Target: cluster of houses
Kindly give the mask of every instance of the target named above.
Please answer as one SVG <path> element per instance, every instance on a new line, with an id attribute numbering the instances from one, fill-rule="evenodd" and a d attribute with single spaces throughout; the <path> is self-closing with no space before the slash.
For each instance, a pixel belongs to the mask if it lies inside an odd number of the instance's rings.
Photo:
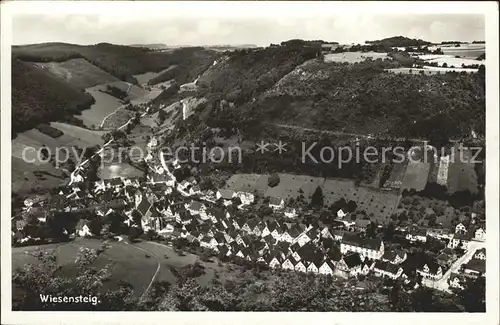
<path id="1" fill-rule="evenodd" d="M 466 263 L 461 266 L 458 273 L 452 272 L 448 280 L 448 283 L 451 288 L 463 289 L 466 281 L 469 278 L 475 279 L 481 276 L 485 277 L 486 265 L 486 248 L 482 248 L 475 251 L 471 259 Z"/>
<path id="2" fill-rule="evenodd" d="M 252 193 L 227 189 L 202 190 L 194 177 L 178 180 L 171 171 L 182 167 L 176 160 L 170 161 L 168 167 L 163 165 L 151 155 L 147 161 L 150 170 L 146 180 L 135 178 L 115 178 L 96 182 L 94 188 L 86 191 L 80 187 L 81 179 L 72 179 L 69 186 L 58 194 L 71 202 L 65 209 L 69 209 L 83 199 L 91 200 L 118 201 L 122 204 L 115 209 L 98 207 L 98 216 L 104 216 L 118 209 L 123 210 L 127 218 L 124 222 L 129 226 L 138 226 L 135 220 L 140 215 L 140 226 L 145 231 L 154 230 L 157 234 L 170 238 L 183 238 L 226 258 L 236 258 L 256 263 L 262 263 L 273 268 L 347 277 L 370 273 L 391 279 L 406 278 L 402 265 L 407 259 L 406 251 L 385 250 L 383 242 L 379 239 L 371 239 L 360 235 L 370 224 L 369 220 L 349 221 L 345 212 L 341 209 L 337 211 L 337 218 L 329 225 L 295 223 L 297 211 L 290 207 L 286 207 L 283 198 L 269 197 L 268 205 L 274 212 L 273 216 L 262 218 L 247 211 L 256 199 Z M 444 229 L 416 228 L 407 229 L 406 239 L 411 242 L 425 242 L 429 236 L 449 240 L 448 246 L 435 261 L 428 261 L 418 266 L 416 272 L 425 278 L 437 280 L 443 276 L 443 272 L 456 257 L 453 250 L 458 247 L 466 249 L 471 240 L 485 241 L 485 228 L 473 220 L 467 225 L 461 223 L 456 226 L 453 233 Z M 87 220 L 80 220 L 74 233 L 78 236 L 92 236 Z M 473 275 L 482 259 L 473 259 L 463 273 Z M 26 201 L 26 210 L 32 209 L 34 203 Z M 157 143 L 150 142 L 149 149 L 156 147 Z"/>

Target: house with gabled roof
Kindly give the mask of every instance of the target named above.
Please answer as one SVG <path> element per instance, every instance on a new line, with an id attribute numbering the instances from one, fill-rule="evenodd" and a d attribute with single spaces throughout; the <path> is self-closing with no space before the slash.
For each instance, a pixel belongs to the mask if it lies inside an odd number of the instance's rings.
<path id="1" fill-rule="evenodd" d="M 261 219 L 257 217 L 256 217 L 249 219 L 244 225 L 242 229 L 243 230 L 247 232 L 252 234 L 254 233 L 254 229 L 261 221 Z"/>
<path id="2" fill-rule="evenodd" d="M 486 248 L 482 248 L 477 250 L 476 251 L 474 254 L 474 259 L 485 260 L 486 260 Z"/>
<path id="3" fill-rule="evenodd" d="M 403 269 L 398 265 L 386 261 L 376 260 L 373 266 L 373 270 L 376 275 L 383 277 L 387 277 L 392 279 L 396 279 L 400 277 L 403 273 Z"/>
<path id="4" fill-rule="evenodd" d="M 294 270 L 298 272 L 303 272 L 304 274 L 307 270 L 307 267 L 306 266 L 302 261 L 298 261 L 295 265 Z"/>
<path id="5" fill-rule="evenodd" d="M 335 269 L 335 267 L 333 263 L 329 260 L 327 259 L 323 261 L 323 262 L 319 268 L 318 271 L 319 274 L 326 275 L 332 275 Z"/>
<path id="6" fill-rule="evenodd" d="M 269 247 L 274 247 L 272 246 L 276 245 L 277 241 L 273 236 L 269 234 L 270 235 L 268 235 L 264 237 L 262 237 L 262 240 L 267 243 Z"/>
<path id="7" fill-rule="evenodd" d="M 476 228 L 474 234 L 474 238 L 479 241 L 485 241 L 486 239 L 486 233 L 484 225 Z"/>
<path id="8" fill-rule="evenodd" d="M 464 275 L 471 277 L 476 278 L 480 276 L 485 276 L 486 266 L 486 261 L 484 260 L 476 259 L 472 259 L 467 263 L 463 265 L 462 266 L 462 271 Z"/>
<path id="9" fill-rule="evenodd" d="M 290 207 L 286 207 L 283 212 L 285 217 L 292 219 L 298 216 L 297 215 L 296 209 Z"/>
<path id="10" fill-rule="evenodd" d="M 249 205 L 253 203 L 255 198 L 253 194 L 248 192 L 247 192 L 240 191 L 236 193 L 235 196 L 240 198 L 242 206 L 243 205 Z"/>
<path id="11" fill-rule="evenodd" d="M 295 242 L 299 244 L 299 246 L 303 246 L 309 242 L 311 241 L 311 239 L 308 234 L 307 232 L 304 232 L 298 236 L 294 241 Z"/>
<path id="12" fill-rule="evenodd" d="M 453 233 L 448 229 L 442 228 L 429 228 L 427 232 L 427 236 L 433 237 L 439 239 L 450 239 L 453 237 Z"/>
<path id="13" fill-rule="evenodd" d="M 289 270 L 295 270 L 295 266 L 297 263 L 297 261 L 291 256 L 287 257 L 289 258 L 284 259 L 286 260 L 282 263 L 282 269 Z"/>
<path id="14" fill-rule="evenodd" d="M 427 235 L 428 229 L 424 228 L 412 227 L 408 232 L 406 235 L 406 239 L 410 241 L 411 242 L 424 242 L 424 244 L 427 240 Z"/>
<path id="15" fill-rule="evenodd" d="M 253 234 L 257 236 L 261 236 L 262 232 L 266 227 L 266 224 L 262 221 L 261 221 L 254 227 L 253 232 Z"/>
<path id="16" fill-rule="evenodd" d="M 361 273 L 362 269 L 362 260 L 361 256 L 357 253 L 349 253 L 342 258 L 336 265 L 335 274 L 345 277 L 356 276 Z"/>
<path id="17" fill-rule="evenodd" d="M 466 277 L 463 275 L 457 273 L 453 273 L 453 271 L 448 279 L 448 283 L 449 287 L 454 288 L 460 289 L 464 289 L 464 285 L 466 282 Z"/>
<path id="18" fill-rule="evenodd" d="M 278 197 L 270 197 L 269 202 L 269 207 L 276 211 L 276 210 L 280 210 L 284 208 L 284 201 L 282 198 Z"/>
<path id="19" fill-rule="evenodd" d="M 332 232 L 330 230 L 328 226 L 324 226 L 322 230 L 320 232 L 321 237 L 324 238 L 333 238 Z"/>
<path id="20" fill-rule="evenodd" d="M 337 212 L 337 217 L 338 219 L 342 219 L 346 217 L 349 214 L 345 213 L 342 209 L 339 209 Z"/>
<path id="21" fill-rule="evenodd" d="M 438 280 L 442 277 L 443 273 L 442 272 L 442 268 L 437 262 L 430 260 L 429 261 L 422 263 L 421 266 L 416 269 L 416 272 L 422 276 L 422 277 L 427 278 L 434 280 Z"/>
<path id="22" fill-rule="evenodd" d="M 460 233 L 456 233 L 453 237 L 449 242 L 447 247 L 453 249 L 457 248 L 461 248 L 465 250 L 467 250 L 470 242 L 471 242 L 472 238 L 472 234 L 468 233 L 464 234 Z"/>
<path id="23" fill-rule="evenodd" d="M 321 263 L 311 262 L 310 262 L 307 267 L 307 272 L 310 273 L 317 274 L 319 272 L 319 268 L 321 265 Z"/>
<path id="24" fill-rule="evenodd" d="M 467 233 L 467 229 L 463 223 L 458 223 L 455 228 L 455 234 L 465 234 Z"/>
<path id="25" fill-rule="evenodd" d="M 193 220 L 192 216 L 186 211 L 185 210 L 181 210 L 178 214 L 176 218 L 176 222 L 180 224 L 185 225 L 191 223 Z"/>
<path id="26" fill-rule="evenodd" d="M 246 223 L 244 219 L 239 217 L 233 219 L 233 227 L 238 230 L 243 229 Z"/>
<path id="27" fill-rule="evenodd" d="M 75 235 L 81 237 L 89 237 L 93 235 L 90 230 L 89 225 L 90 224 L 89 220 L 84 219 L 80 219 L 77 223 L 75 227 Z"/>
<path id="28" fill-rule="evenodd" d="M 175 184 L 175 179 L 168 174 L 165 174 L 153 173 L 148 175 L 148 184 L 156 185 L 157 184 L 164 184 L 169 187 L 173 187 Z"/>
<path id="29" fill-rule="evenodd" d="M 282 264 L 282 260 L 280 255 L 273 251 L 266 257 L 268 258 L 265 259 L 270 268 L 280 268 Z"/>
<path id="30" fill-rule="evenodd" d="M 399 264 L 403 262 L 407 259 L 407 254 L 405 251 L 399 250 L 391 250 L 389 251 L 385 251 L 382 257 L 382 261 L 386 261 L 391 263 L 394 264 Z"/>
<path id="31" fill-rule="evenodd" d="M 384 252 L 384 244 L 380 239 L 362 238 L 355 234 L 346 232 L 343 236 L 341 242 L 341 253 L 345 254 L 349 252 L 359 253 L 361 256 L 372 259 L 380 259 Z"/>
<path id="32" fill-rule="evenodd" d="M 284 230 L 282 234 L 281 235 L 278 240 L 284 242 L 292 243 L 295 237 L 292 237 L 289 232 L 288 230 Z"/>

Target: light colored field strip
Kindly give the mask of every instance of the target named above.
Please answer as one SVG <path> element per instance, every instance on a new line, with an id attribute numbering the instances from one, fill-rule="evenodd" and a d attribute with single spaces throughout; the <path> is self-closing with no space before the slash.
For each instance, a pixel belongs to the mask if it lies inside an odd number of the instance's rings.
<path id="1" fill-rule="evenodd" d="M 103 127 L 104 123 L 109 116 L 113 115 L 119 110 L 126 106 L 127 105 L 120 105 L 116 110 L 104 117 L 100 125 L 101 129 Z M 128 95 L 132 86 L 132 84 L 130 83 L 128 83 L 127 95 Z"/>

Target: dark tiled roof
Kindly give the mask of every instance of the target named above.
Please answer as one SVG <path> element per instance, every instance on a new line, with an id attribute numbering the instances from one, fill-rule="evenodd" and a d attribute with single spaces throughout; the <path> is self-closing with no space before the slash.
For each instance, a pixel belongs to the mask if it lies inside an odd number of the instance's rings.
<path id="1" fill-rule="evenodd" d="M 352 267 L 360 266 L 362 263 L 360 255 L 358 253 L 354 253 L 352 254 L 346 255 L 343 259 L 346 264 L 349 268 L 354 268 Z"/>
<path id="2" fill-rule="evenodd" d="M 397 274 L 400 268 L 400 266 L 388 262 L 377 260 L 375 263 L 374 268 L 388 272 L 395 275 L 396 274 Z"/>
<path id="3" fill-rule="evenodd" d="M 281 203 L 281 201 L 282 199 L 278 197 L 270 197 L 269 203 L 272 205 L 280 205 Z"/>
<path id="4" fill-rule="evenodd" d="M 122 178 L 114 178 L 109 180 L 109 184 L 113 186 L 122 185 L 123 183 L 121 179 Z"/>
<path id="5" fill-rule="evenodd" d="M 140 203 L 139 204 L 137 208 L 137 211 L 143 216 L 148 212 L 151 207 L 151 205 L 147 199 L 143 196 Z"/>
<path id="6" fill-rule="evenodd" d="M 189 207 L 191 210 L 198 211 L 203 207 L 203 204 L 201 202 L 197 201 L 192 201 Z"/>
<path id="7" fill-rule="evenodd" d="M 342 242 L 346 244 L 365 248 L 373 250 L 379 250 L 381 246 L 381 241 L 382 240 L 378 239 L 361 238 L 355 234 L 351 233 L 344 233 L 343 237 L 342 238 Z"/>
<path id="8" fill-rule="evenodd" d="M 220 189 L 219 192 L 221 196 L 222 199 L 232 199 L 234 194 L 235 194 L 234 191 L 226 189 Z"/>
<path id="9" fill-rule="evenodd" d="M 464 265 L 464 269 L 467 269 L 472 270 L 478 272 L 485 273 L 486 266 L 485 264 L 485 260 L 473 259 L 468 262 L 468 263 Z"/>

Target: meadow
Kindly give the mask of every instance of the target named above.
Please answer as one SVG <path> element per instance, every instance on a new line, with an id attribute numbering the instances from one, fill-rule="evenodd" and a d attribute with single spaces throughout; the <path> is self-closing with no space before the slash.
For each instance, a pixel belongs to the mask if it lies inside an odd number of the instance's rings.
<path id="1" fill-rule="evenodd" d="M 380 58 L 381 59 L 389 58 L 387 53 L 370 52 L 344 52 L 342 53 L 335 53 L 327 54 L 323 57 L 325 62 L 342 62 L 353 63 L 365 61 L 368 58 L 375 60 Z"/>
<path id="2" fill-rule="evenodd" d="M 273 196 L 285 199 L 296 198 L 302 195 L 307 202 L 310 201 L 312 195 L 318 186 L 322 189 L 324 200 L 324 205 L 329 206 L 342 198 L 348 201 L 352 200 L 358 204 L 357 211 L 363 211 L 375 221 L 382 222 L 388 221 L 393 212 L 398 200 L 398 194 L 393 192 L 379 190 L 355 185 L 354 181 L 342 179 L 328 179 L 303 175 L 285 174 L 278 174 L 280 178 L 280 183 L 274 187 L 268 187 L 268 175 L 252 174 L 234 174 L 226 182 L 226 188 L 238 191 L 244 191 L 253 192 L 268 197 Z"/>

